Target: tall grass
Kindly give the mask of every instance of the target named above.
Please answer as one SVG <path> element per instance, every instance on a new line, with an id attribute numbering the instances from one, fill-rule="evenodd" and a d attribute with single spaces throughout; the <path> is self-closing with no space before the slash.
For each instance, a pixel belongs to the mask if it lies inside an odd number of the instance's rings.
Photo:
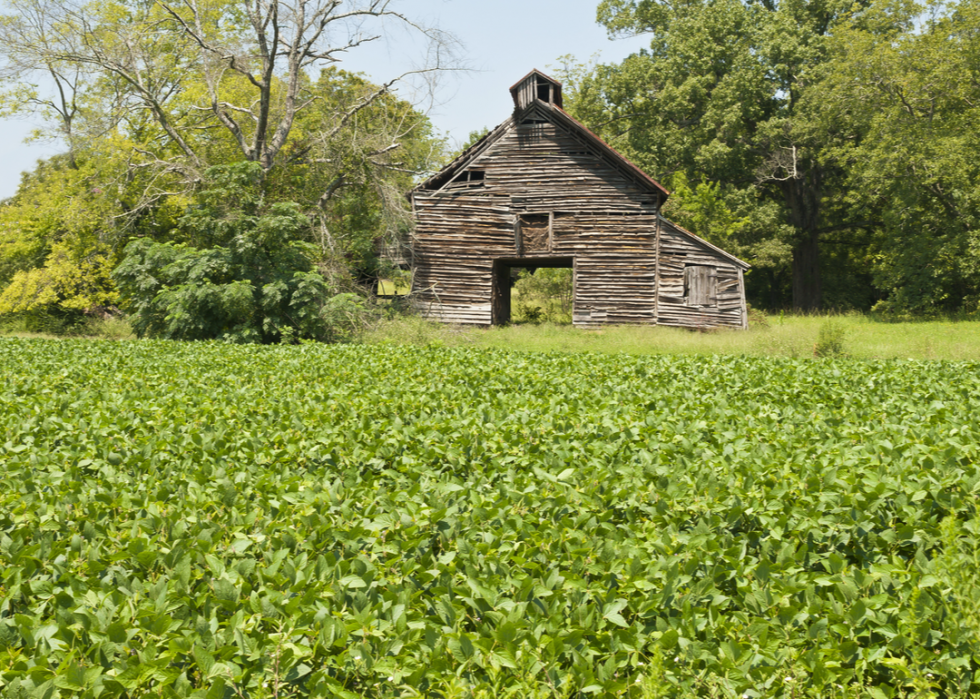
<path id="1" fill-rule="evenodd" d="M 67 322 L 54 317 L 14 315 L 0 318 L 0 336 L 30 337 L 41 338 L 76 337 L 117 340 L 132 339 L 136 336 L 125 317 L 114 316 L 106 318 L 90 317 L 76 317 Z"/>
<path id="2" fill-rule="evenodd" d="M 843 356 L 864 359 L 980 360 L 980 320 L 933 320 L 909 322 L 886 322 L 866 315 L 811 316 L 789 315 L 765 317 L 755 313 L 756 320 L 747 331 L 722 329 L 705 332 L 663 327 L 623 326 L 584 329 L 552 324 L 507 326 L 484 329 L 447 326 L 418 319 L 399 319 L 383 324 L 367 335 L 367 342 L 392 342 L 425 345 L 496 347 L 515 350 L 647 354 L 725 354 L 786 357 Z"/>
<path id="3" fill-rule="evenodd" d="M 623 353 L 645 355 L 658 354 L 775 356 L 792 358 L 846 356 L 859 359 L 980 360 L 980 320 L 959 319 L 909 320 L 898 322 L 857 314 L 832 316 L 798 315 L 765 316 L 753 312 L 755 320 L 747 331 L 722 329 L 704 332 L 665 327 L 615 326 L 587 329 L 551 324 L 517 324 L 504 327 L 478 328 L 440 324 L 412 316 L 397 316 L 378 324 L 363 335 L 363 342 L 455 347 L 459 346 L 492 347 L 515 350 L 538 351 Z M 70 336 L 121 340 L 135 337 L 125 318 L 90 319 L 69 329 L 53 328 L 50 333 L 9 317 L 0 322 L 0 335 L 44 337 Z"/>

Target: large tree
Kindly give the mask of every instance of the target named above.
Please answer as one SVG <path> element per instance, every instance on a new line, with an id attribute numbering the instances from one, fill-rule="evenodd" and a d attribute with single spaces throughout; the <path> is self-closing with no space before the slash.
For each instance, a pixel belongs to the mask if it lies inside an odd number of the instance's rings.
<path id="1" fill-rule="evenodd" d="M 837 28 L 830 44 L 830 57 L 806 104 L 815 130 L 853 136 L 834 140 L 824 157 L 839 164 L 847 173 L 849 196 L 854 206 L 875 212 L 878 220 L 870 246 L 875 285 L 885 294 L 880 308 L 895 311 L 976 310 L 980 301 L 980 81 L 980 2 L 964 0 L 952 5 L 933 3 L 927 5 L 887 0 L 855 13 L 848 23 Z"/>
<path id="2" fill-rule="evenodd" d="M 601 65 L 574 85 L 570 109 L 651 173 L 670 181 L 679 172 L 686 182 L 711 185 L 735 219 L 748 218 L 731 245 L 773 276 L 785 265 L 792 269 L 792 299 L 794 307 L 807 311 L 822 306 L 820 258 L 821 237 L 853 226 L 840 186 L 841 173 L 820 159 L 822 145 L 799 105 L 828 54 L 827 41 L 832 29 L 855 6 L 851 0 L 764 0 L 755 3 L 736 0 L 605 0 L 599 5 L 598 20 L 614 35 L 649 35 L 651 46 L 616 65 Z"/>
<path id="3" fill-rule="evenodd" d="M 65 140 L 70 156 L 52 167 L 89 168 L 107 176 L 84 179 L 101 212 L 99 239 L 110 246 L 110 266 L 118 261 L 124 240 L 133 235 L 180 240 L 185 230 L 172 224 L 180 213 L 168 216 L 169 225 L 160 225 L 158 211 L 192 205 L 211 168 L 243 160 L 257 165 L 263 202 L 295 201 L 309 223 L 308 236 L 317 243 L 320 264 L 338 269 L 370 266 L 376 237 L 395 233 L 405 225 L 405 204 L 399 192 L 441 156 L 441 146 L 427 118 L 396 92 L 413 86 L 412 80 L 430 81 L 448 66 L 453 40 L 438 30 L 422 26 L 397 9 L 395 2 L 378 0 L 105 0 L 4 0 L 8 14 L 0 18 L 0 54 L 3 58 L 4 107 L 31 111 L 46 119 L 47 134 Z M 428 61 L 377 84 L 339 69 L 341 57 L 365 43 L 383 40 L 384 27 L 396 24 L 425 39 Z M 23 239 L 20 231 L 8 226 L 0 237 Z M 36 249 L 50 254 L 54 240 L 49 237 Z M 10 272 L 26 272 L 23 255 Z M 90 167 L 109 158 L 118 168 Z"/>
<path id="4" fill-rule="evenodd" d="M 9 12 L 0 22 L 0 53 L 6 57 L 4 68 L 14 96 L 34 89 L 31 105 L 45 110 L 65 132 L 78 117 L 80 106 L 72 87 L 84 86 L 89 119 L 137 137 L 145 165 L 157 165 L 195 182 L 212 163 L 214 140 L 228 140 L 235 150 L 221 157 L 258 162 L 265 173 L 299 162 L 313 162 L 325 155 L 316 148 L 351 127 L 357 115 L 413 77 L 435 75 L 451 66 L 453 39 L 444 33 L 411 20 L 390 0 L 132 0 L 4 0 Z M 382 39 L 385 23 L 395 22 L 415 32 L 428 43 L 427 64 L 391 76 L 379 85 L 361 84 L 364 89 L 324 108 L 324 92 L 317 89 L 316 76 L 324 69 L 338 65 L 345 54 L 362 45 Z M 420 125 L 398 114 L 386 131 L 387 143 L 373 142 L 364 155 L 381 168 L 390 165 L 403 139 Z M 35 95 L 37 72 L 59 77 L 51 87 L 58 99 Z M 319 106 L 319 126 L 296 133 L 302 114 Z"/>

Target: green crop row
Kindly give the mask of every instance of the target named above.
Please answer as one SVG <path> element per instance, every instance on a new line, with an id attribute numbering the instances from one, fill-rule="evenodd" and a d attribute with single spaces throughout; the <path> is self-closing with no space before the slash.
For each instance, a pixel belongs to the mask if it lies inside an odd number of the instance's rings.
<path id="1" fill-rule="evenodd" d="M 969 696 L 980 691 L 980 568 L 978 534 L 980 376 L 977 364 L 606 356 L 360 346 L 261 347 L 153 342 L 0 341 L 0 693 L 5 697 L 456 697 L 824 697 Z"/>

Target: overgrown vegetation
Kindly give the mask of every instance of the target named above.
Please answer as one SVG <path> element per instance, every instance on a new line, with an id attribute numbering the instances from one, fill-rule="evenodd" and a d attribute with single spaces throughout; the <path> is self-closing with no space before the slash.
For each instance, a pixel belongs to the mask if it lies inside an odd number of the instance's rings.
<path id="1" fill-rule="evenodd" d="M 488 329 L 478 329 L 444 325 L 417 318 L 382 322 L 372 327 L 363 338 L 370 343 L 384 342 L 409 343 L 423 346 L 432 343 L 442 346 L 477 347 L 546 352 L 583 352 L 685 355 L 728 355 L 795 358 L 813 357 L 821 339 L 821 330 L 828 325 L 839 329 L 840 347 L 848 356 L 861 359 L 980 360 L 980 321 L 958 318 L 894 322 L 879 317 L 857 314 L 830 316 L 783 314 L 767 317 L 754 310 L 749 332 L 727 329 L 695 334 L 689 330 L 665 327 L 623 326 L 597 328 L 589 330 L 545 323 L 538 325 L 519 324 Z"/>
<path id="2" fill-rule="evenodd" d="M 275 342 L 286 334 L 324 339 L 333 336 L 306 310 L 327 298 L 353 292 L 386 270 L 376 254 L 382 242 L 403 238 L 410 222 L 403 194 L 416 177 L 442 160 L 444 145 L 425 116 L 394 92 L 452 61 L 452 38 L 378 2 L 338 3 L 315 0 L 245 4 L 232 0 L 203 3 L 49 0 L 4 0 L 0 9 L 0 112 L 31 115 L 43 124 L 38 135 L 62 140 L 67 151 L 25 175 L 16 195 L 0 206 L 0 316 L 60 319 L 72 327 L 130 306 L 136 331 L 157 336 Z M 377 84 L 337 68 L 337 57 L 354 48 L 383 23 L 403 25 L 436 60 Z M 247 171 L 248 186 L 230 183 L 227 173 Z"/>
<path id="3" fill-rule="evenodd" d="M 0 493 L 0 683 L 5 697 L 243 696 L 404 697 L 969 697 L 977 694 L 977 550 L 980 440 L 975 420 L 980 390 L 977 364 L 617 356 L 355 345 L 243 346 L 215 343 L 103 343 L 1 339 L 0 456 L 7 485 Z"/>
<path id="4" fill-rule="evenodd" d="M 573 289 L 573 270 L 565 268 L 539 268 L 532 273 L 526 270 L 522 271 L 512 290 L 513 321 L 535 324 L 545 322 L 557 324 L 568 324 L 572 323 Z"/>

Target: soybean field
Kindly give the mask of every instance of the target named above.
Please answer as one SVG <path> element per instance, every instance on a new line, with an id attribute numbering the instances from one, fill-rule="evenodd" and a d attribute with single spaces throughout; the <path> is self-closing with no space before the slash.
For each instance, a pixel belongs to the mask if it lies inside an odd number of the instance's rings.
<path id="1" fill-rule="evenodd" d="M 233 697 L 637 697 L 966 697 L 980 694 L 980 424 L 980 363 L 567 354 L 379 345 L 258 347 L 200 343 L 55 341 L 0 338 L 0 693 L 4 698 Z"/>

